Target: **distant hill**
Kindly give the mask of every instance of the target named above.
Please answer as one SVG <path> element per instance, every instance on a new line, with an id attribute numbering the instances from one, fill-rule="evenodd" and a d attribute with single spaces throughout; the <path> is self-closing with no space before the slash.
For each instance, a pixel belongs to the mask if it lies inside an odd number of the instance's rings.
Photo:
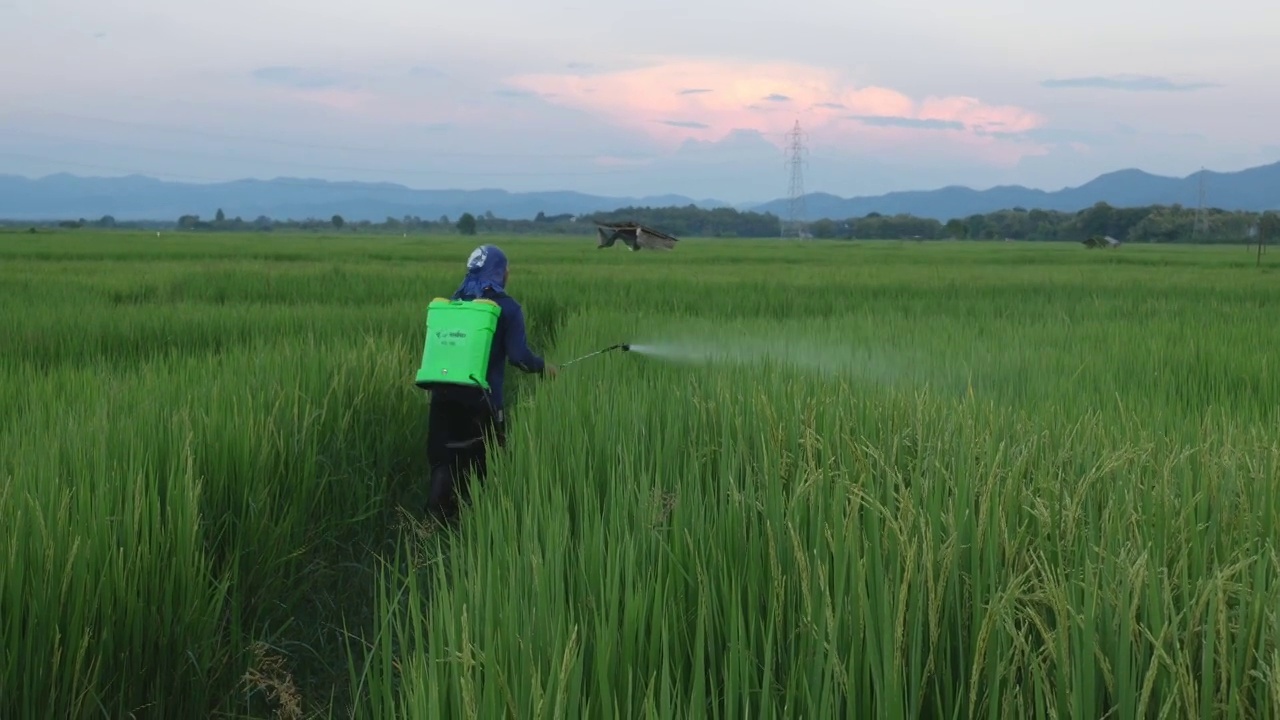
<path id="1" fill-rule="evenodd" d="M 187 213 L 211 219 L 219 208 L 230 218 L 324 219 L 338 213 L 348 220 L 379 221 L 413 215 L 426 220 L 489 212 L 506 219 L 532 219 L 540 212 L 551 215 L 605 212 L 624 207 L 663 207 L 695 205 L 705 209 L 728 207 L 787 216 L 786 199 L 746 205 L 675 195 L 643 197 L 607 197 L 569 191 L 515 193 L 502 190 L 421 190 L 390 183 L 341 182 L 287 178 L 203 184 L 169 182 L 138 175 L 104 178 L 59 174 L 37 179 L 0 174 L 0 218 L 22 220 L 96 219 L 108 214 L 119 220 L 174 220 Z M 1017 186 L 1000 186 L 980 191 L 956 185 L 933 190 L 896 192 L 870 197 L 843 198 L 821 192 L 806 195 L 807 220 L 859 218 L 873 212 L 885 215 L 909 214 L 943 221 L 1017 207 L 1072 212 L 1103 201 L 1117 207 L 1177 203 L 1193 207 L 1198 203 L 1201 172 L 1182 178 L 1162 177 L 1131 168 L 1102 175 L 1078 187 L 1047 191 Z M 1280 210 L 1280 166 L 1279 162 L 1233 173 L 1204 172 L 1205 205 L 1230 210 Z"/>
<path id="2" fill-rule="evenodd" d="M 1017 186 L 999 186 L 980 191 L 956 185 L 933 190 L 896 192 L 870 197 L 841 198 L 830 194 L 816 193 L 805 196 L 807 220 L 863 217 L 872 211 L 884 215 L 909 214 L 943 221 L 1017 207 L 1072 212 L 1089 207 L 1102 200 L 1116 207 L 1175 203 L 1193 207 L 1199 203 L 1200 172 L 1181 178 L 1159 176 L 1135 169 L 1126 169 L 1102 175 L 1078 187 L 1047 191 Z M 1205 206 L 1231 210 L 1280 210 L 1280 162 L 1224 174 L 1204 170 Z M 784 198 L 753 206 L 752 210 L 786 216 L 788 203 Z"/>
<path id="3" fill-rule="evenodd" d="M 499 190 L 420 190 L 390 183 L 336 182 L 307 179 L 242 180 L 209 184 L 167 182 L 139 175 L 105 178 L 58 174 L 36 179 L 0 174 L 0 218 L 25 220 L 96 219 L 108 214 L 119 220 L 177 220 L 181 215 L 192 214 L 211 219 L 219 208 L 228 216 L 251 220 L 262 215 L 277 219 L 328 218 L 338 213 L 348 220 L 382 221 L 389 217 L 415 216 L 434 221 L 443 215 L 455 220 L 466 211 L 478 216 L 486 212 L 508 219 L 533 219 L 540 211 L 549 215 L 594 213 L 629 206 L 697 206 L 708 209 L 729 206 L 717 200 L 696 200 L 675 194 L 651 197 L 605 197 L 567 191 L 516 193 Z"/>

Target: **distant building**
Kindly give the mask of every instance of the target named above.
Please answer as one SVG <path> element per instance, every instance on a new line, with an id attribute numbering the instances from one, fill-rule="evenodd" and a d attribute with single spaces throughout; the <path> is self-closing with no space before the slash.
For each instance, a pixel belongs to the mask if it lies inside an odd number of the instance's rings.
<path id="1" fill-rule="evenodd" d="M 598 223 L 597 231 L 599 240 L 598 249 L 612 247 L 620 237 L 632 251 L 637 251 L 643 248 L 653 250 L 669 250 L 674 248 L 678 238 L 654 229 L 632 222 L 624 223 Z"/>
<path id="2" fill-rule="evenodd" d="M 1102 248 L 1112 249 L 1117 248 L 1121 245 L 1120 241 L 1110 236 L 1100 236 L 1094 235 L 1081 242 L 1089 249 Z"/>

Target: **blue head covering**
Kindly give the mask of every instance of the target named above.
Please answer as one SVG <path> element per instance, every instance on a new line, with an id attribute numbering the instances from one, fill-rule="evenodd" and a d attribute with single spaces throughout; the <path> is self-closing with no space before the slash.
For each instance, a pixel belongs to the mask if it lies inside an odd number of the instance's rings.
<path id="1" fill-rule="evenodd" d="M 499 294 L 506 292 L 503 286 L 505 271 L 507 267 L 507 258 L 497 246 L 487 244 L 476 248 L 469 257 L 467 264 L 467 274 L 454 295 L 455 299 L 465 295 L 475 298 L 481 297 L 486 289 L 490 289 Z"/>

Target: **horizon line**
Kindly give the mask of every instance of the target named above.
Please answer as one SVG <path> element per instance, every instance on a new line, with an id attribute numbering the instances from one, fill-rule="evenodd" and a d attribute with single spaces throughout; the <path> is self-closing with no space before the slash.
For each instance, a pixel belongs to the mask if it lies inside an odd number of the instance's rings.
<path id="1" fill-rule="evenodd" d="M 487 187 L 472 189 L 437 186 L 433 187 L 417 186 L 389 180 L 362 180 L 280 175 L 269 177 L 243 176 L 230 179 L 165 179 L 166 173 L 127 172 L 111 175 L 80 174 L 65 170 L 40 175 L 0 172 L 0 176 L 35 182 L 61 177 L 69 177 L 82 180 L 108 180 L 143 179 L 170 185 L 210 186 L 251 183 L 354 185 L 368 186 L 387 185 L 415 192 L 502 193 L 514 196 L 563 193 L 603 199 L 638 200 L 668 196 L 690 199 L 694 203 L 712 202 L 736 207 L 764 205 L 789 199 L 781 194 L 769 200 L 729 201 L 706 195 L 699 199 L 677 192 L 622 195 L 604 195 L 568 188 L 541 190 L 512 191 L 501 187 Z M 1203 166 L 1183 176 L 1155 174 L 1138 167 L 1125 167 L 1101 173 L 1079 185 L 1063 185 L 1055 188 L 1039 187 L 1015 183 L 994 184 L 982 187 L 955 183 L 924 188 L 890 190 L 878 194 L 842 195 L 822 190 L 806 191 L 801 197 L 825 195 L 842 200 L 875 199 L 906 193 L 927 193 L 955 189 L 983 192 L 1000 189 L 1020 189 L 1052 193 L 1081 188 L 1104 177 L 1124 173 L 1141 173 L 1152 178 L 1184 181 L 1204 175 L 1228 175 L 1280 165 L 1279 159 L 1271 162 L 1248 166 L 1233 170 L 1211 170 Z"/>

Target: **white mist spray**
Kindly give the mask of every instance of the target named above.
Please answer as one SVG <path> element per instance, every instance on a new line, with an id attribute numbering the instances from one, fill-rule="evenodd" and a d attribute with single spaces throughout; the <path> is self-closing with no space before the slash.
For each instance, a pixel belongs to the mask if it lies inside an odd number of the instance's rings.
<path id="1" fill-rule="evenodd" d="M 760 364 L 832 375 L 840 375 L 878 382 L 888 382 L 901 376 L 906 365 L 889 354 L 856 347 L 846 343 L 820 343 L 814 340 L 798 340 L 789 338 L 767 339 L 737 337 L 717 339 L 686 339 L 661 342 L 631 343 L 631 352 L 670 362 L 704 365 L 709 364 L 753 365 Z"/>

